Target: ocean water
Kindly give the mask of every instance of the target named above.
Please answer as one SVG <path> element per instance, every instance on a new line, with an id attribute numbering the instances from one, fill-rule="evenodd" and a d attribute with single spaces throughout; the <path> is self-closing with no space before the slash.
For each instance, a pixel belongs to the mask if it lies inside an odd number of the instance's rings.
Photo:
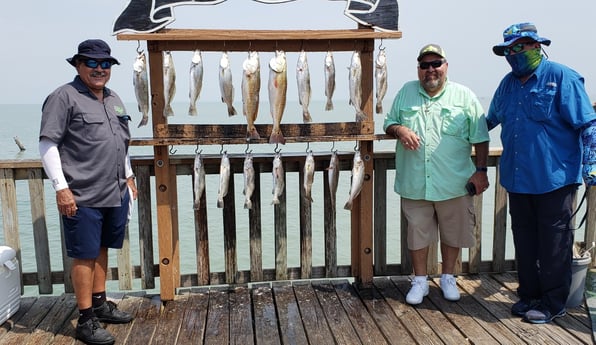
<path id="1" fill-rule="evenodd" d="M 41 105 L 6 105 L 0 105 L 0 112 L 8 125 L 0 127 L 0 160 L 39 159 L 37 144 L 41 111 Z M 190 176 L 178 176 L 178 208 L 180 232 L 181 272 L 185 274 L 196 272 L 195 238 L 194 233 L 194 212 L 192 208 L 192 182 Z M 235 105 L 240 115 L 228 118 L 225 104 L 217 102 L 204 102 L 198 101 L 199 116 L 193 117 L 187 116 L 188 102 L 174 103 L 175 116 L 168 119 L 169 123 L 220 124 L 245 123 L 241 111 L 241 102 L 236 100 Z M 28 188 L 25 181 L 17 181 L 18 219 L 21 239 L 23 272 L 36 271 Z M 217 187 L 207 189 L 208 215 L 211 271 L 224 271 L 223 240 L 223 220 L 221 209 L 216 208 Z M 350 264 L 350 213 L 341 207 L 349 195 L 350 172 L 341 172 L 337 194 L 338 210 L 337 219 L 338 265 Z M 287 197 L 288 211 L 288 267 L 299 267 L 299 217 L 297 213 L 299 202 L 297 192 L 298 174 L 287 174 L 288 193 Z M 312 217 L 313 229 L 313 266 L 324 266 L 323 201 L 323 172 L 317 172 L 314 180 Z M 270 174 L 263 174 L 261 178 L 262 188 L 262 213 L 263 263 L 265 268 L 273 268 L 275 264 L 273 222 L 273 207 L 269 205 Z M 239 270 L 249 270 L 248 212 L 243 209 L 242 176 L 237 174 L 235 180 L 238 266 Z M 400 262 L 399 207 L 399 197 L 390 191 L 387 202 L 397 212 L 388 212 L 387 225 L 387 263 L 396 263 Z M 55 204 L 55 193 L 50 184 L 45 184 L 45 198 L 51 257 L 61 258 L 59 220 Z M 324 101 L 312 101 L 310 108 L 314 122 L 353 121 L 354 110 L 347 100 L 334 100 L 335 110 L 331 112 L 324 112 Z M 491 260 L 493 210 L 495 189 L 491 188 L 485 194 L 484 199 L 482 260 Z M 332 147 L 330 143 L 295 143 L 281 146 L 282 152 L 304 152 L 307 148 L 317 152 L 328 152 L 332 149 L 343 151 L 353 151 L 356 142 L 336 142 Z M 133 119 L 131 129 L 133 138 L 152 137 L 151 126 L 137 127 L 140 117 L 134 103 L 127 103 L 127 109 Z M 232 155 L 244 156 L 246 145 L 200 146 L 204 154 L 218 154 L 223 149 Z M 135 210 L 129 228 L 133 264 L 138 266 L 138 225 Z M 301 106 L 296 102 L 288 102 L 282 123 L 301 123 Z M 395 140 L 374 142 L 375 151 L 394 151 Z M 192 154 L 198 149 L 194 146 L 178 146 L 170 148 L 175 155 Z M 262 103 L 257 123 L 271 123 L 267 103 Z M 276 146 L 267 144 L 256 144 L 249 147 L 256 153 L 272 153 Z M 131 156 L 154 154 L 151 147 L 130 146 Z M 383 115 L 375 115 L 375 133 L 382 133 Z M 218 186 L 218 175 L 207 176 L 207 186 Z M 157 224 L 154 218 L 154 254 L 158 255 Z M 498 131 L 491 133 L 491 146 L 500 146 Z M 509 233 L 506 256 L 513 259 L 514 252 Z M 51 262 L 52 270 L 62 270 L 61 260 L 57 259 Z M 392 189 L 394 173 L 388 172 L 388 188 Z M 25 148 L 22 152 L 14 141 L 16 136 Z M 37 291 L 35 287 L 27 287 L 25 294 L 33 294 Z M 111 251 L 110 266 L 115 266 L 115 252 Z M 494 169 L 489 169 L 489 180 L 494 181 Z M 4 233 L 0 231 L 0 245 L 4 245 Z M 132 289 L 140 289 L 140 282 L 135 281 Z M 386 112 L 390 104 L 390 99 L 384 102 Z M 467 261 L 467 251 L 463 251 L 463 258 Z M 156 189 L 152 180 L 151 192 Z M 157 214 L 154 205 L 153 218 Z M 60 287 L 56 287 L 56 293 L 60 293 Z"/>

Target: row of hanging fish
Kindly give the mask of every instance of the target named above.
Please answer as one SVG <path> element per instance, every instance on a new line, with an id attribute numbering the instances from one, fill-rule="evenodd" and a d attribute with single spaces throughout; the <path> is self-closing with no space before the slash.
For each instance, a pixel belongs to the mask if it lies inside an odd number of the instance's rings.
<path id="1" fill-rule="evenodd" d="M 351 185 L 348 199 L 343 208 L 351 211 L 353 202 L 360 193 L 364 182 L 364 162 L 359 151 L 355 151 L 351 176 Z M 275 152 L 272 167 L 272 205 L 279 204 L 285 188 L 284 173 L 281 152 Z M 252 153 L 247 152 L 243 164 L 243 176 L 244 184 L 243 193 L 245 198 L 244 209 L 252 209 L 252 196 L 255 190 L 255 172 Z M 205 170 L 201 153 L 195 155 L 193 170 L 193 182 L 194 209 L 198 211 L 205 189 Z M 224 208 L 224 199 L 228 193 L 231 174 L 231 167 L 228 155 L 225 150 L 221 156 L 217 202 L 217 208 Z M 315 173 L 315 161 L 312 151 L 309 151 L 305 159 L 303 188 L 305 201 L 313 203 L 312 190 Z M 328 182 L 333 210 L 336 206 L 336 195 L 339 177 L 339 159 L 336 151 L 333 150 L 328 168 Z"/>
<path id="2" fill-rule="evenodd" d="M 268 87 L 270 110 L 273 122 L 273 129 L 269 143 L 285 144 L 285 140 L 279 126 L 285 110 L 287 87 L 287 64 L 285 51 L 276 51 L 274 57 L 268 62 L 269 74 Z M 242 109 L 247 121 L 247 139 L 261 139 L 254 125 L 258 113 L 260 86 L 260 63 L 258 51 L 250 51 L 243 63 L 242 84 Z M 149 87 L 147 73 L 147 64 L 145 54 L 141 50 L 133 64 L 133 83 L 139 111 L 143 115 L 138 127 L 146 125 L 148 121 L 149 105 Z M 349 68 L 349 102 L 355 109 L 356 121 L 366 120 L 366 116 L 362 109 L 362 68 L 359 51 L 353 51 Z M 309 109 L 311 95 L 310 72 L 306 52 L 301 50 L 296 67 L 296 76 L 299 102 L 302 108 L 304 124 L 312 121 Z M 189 72 L 189 116 L 198 116 L 196 104 L 199 99 L 202 89 L 204 69 L 201 51 L 195 50 L 191 60 Z M 227 52 L 223 52 L 219 65 L 219 85 L 222 102 L 226 104 L 229 117 L 238 113 L 233 105 L 234 99 L 234 89 L 230 59 Z M 171 52 L 163 51 L 164 103 L 164 117 L 175 115 L 171 105 L 176 92 L 176 73 Z M 387 70 L 385 49 L 381 48 L 375 61 L 376 113 L 382 113 L 382 102 L 387 90 Z M 335 65 L 332 51 L 327 51 L 324 62 L 325 94 L 326 98 L 325 111 L 333 110 L 333 96 L 335 89 Z"/>

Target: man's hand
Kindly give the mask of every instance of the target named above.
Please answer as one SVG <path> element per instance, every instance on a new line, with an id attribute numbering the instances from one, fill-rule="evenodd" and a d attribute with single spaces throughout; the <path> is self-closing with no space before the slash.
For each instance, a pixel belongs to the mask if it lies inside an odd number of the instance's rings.
<path id="1" fill-rule="evenodd" d="M 65 188 L 57 191 L 56 194 L 56 202 L 58 209 L 59 213 L 66 216 L 71 217 L 75 215 L 78 208 L 77 207 L 73 194 L 69 188 Z"/>

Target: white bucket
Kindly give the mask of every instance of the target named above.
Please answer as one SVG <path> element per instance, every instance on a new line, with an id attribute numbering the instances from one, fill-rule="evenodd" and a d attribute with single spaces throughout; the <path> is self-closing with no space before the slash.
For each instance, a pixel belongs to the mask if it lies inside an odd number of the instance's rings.
<path id="1" fill-rule="evenodd" d="M 587 255 L 586 257 L 578 258 L 574 258 L 572 264 L 572 278 L 569 295 L 567 301 L 566 306 L 571 308 L 579 306 L 584 303 L 584 296 L 586 277 L 587 269 L 591 261 L 591 256 Z"/>

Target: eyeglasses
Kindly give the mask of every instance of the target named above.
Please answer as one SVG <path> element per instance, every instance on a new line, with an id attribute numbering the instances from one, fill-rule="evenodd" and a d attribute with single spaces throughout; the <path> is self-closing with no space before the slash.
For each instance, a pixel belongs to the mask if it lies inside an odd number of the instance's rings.
<path id="1" fill-rule="evenodd" d="M 98 67 L 99 66 L 103 69 L 110 69 L 112 65 L 112 61 L 108 60 L 99 61 L 92 59 L 88 59 L 86 60 L 82 60 L 85 65 L 85 66 L 93 69 Z"/>
<path id="2" fill-rule="evenodd" d="M 524 50 L 525 46 L 530 45 L 532 45 L 536 42 L 526 42 L 522 43 L 519 43 L 514 45 L 510 47 L 505 48 L 503 51 L 503 55 L 506 56 L 518 53 Z"/>
<path id="3" fill-rule="evenodd" d="M 442 66 L 442 64 L 446 62 L 444 59 L 439 59 L 441 60 L 437 60 L 426 62 L 419 62 L 419 68 L 423 70 L 429 69 L 431 66 L 436 69 Z"/>

